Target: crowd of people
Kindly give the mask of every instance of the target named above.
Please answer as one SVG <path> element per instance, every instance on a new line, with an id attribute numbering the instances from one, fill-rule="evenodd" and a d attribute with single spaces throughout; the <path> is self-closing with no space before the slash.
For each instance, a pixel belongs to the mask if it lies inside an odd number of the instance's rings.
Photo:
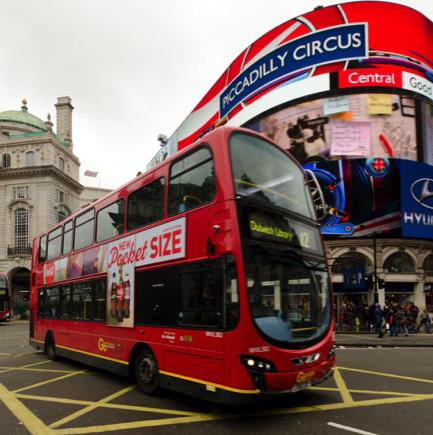
<path id="1" fill-rule="evenodd" d="M 340 332 L 376 332 L 379 337 L 383 337 L 387 332 L 390 336 L 397 336 L 400 334 L 407 336 L 411 333 L 417 333 L 421 330 L 429 334 L 431 333 L 432 317 L 430 313 L 425 309 L 421 311 L 414 303 L 410 302 L 403 305 L 396 302 L 387 302 L 383 308 L 379 303 L 369 305 L 367 304 L 356 304 L 350 301 L 346 301 L 342 306 L 339 313 L 339 328 Z"/>

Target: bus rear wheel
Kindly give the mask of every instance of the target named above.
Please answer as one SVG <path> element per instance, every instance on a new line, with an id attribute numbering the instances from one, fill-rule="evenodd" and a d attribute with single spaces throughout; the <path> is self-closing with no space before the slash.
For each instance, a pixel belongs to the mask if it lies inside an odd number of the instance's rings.
<path id="1" fill-rule="evenodd" d="M 150 349 L 142 349 L 138 354 L 135 360 L 134 369 L 135 379 L 138 386 L 141 391 L 146 394 L 150 395 L 154 395 L 158 392 L 159 386 L 159 370 L 157 362 L 155 357 L 153 353 Z"/>
<path id="2" fill-rule="evenodd" d="M 55 344 L 52 334 L 50 334 L 47 336 L 46 343 L 46 353 L 49 359 L 53 361 L 57 358 Z"/>

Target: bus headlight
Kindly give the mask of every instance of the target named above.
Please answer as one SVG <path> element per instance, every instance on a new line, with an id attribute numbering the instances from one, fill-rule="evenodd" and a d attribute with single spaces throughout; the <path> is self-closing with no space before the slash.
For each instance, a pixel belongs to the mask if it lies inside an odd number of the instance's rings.
<path id="1" fill-rule="evenodd" d="M 276 370 L 274 364 L 270 361 L 254 356 L 246 355 L 241 355 L 240 359 L 242 364 L 250 371 L 269 372 L 275 372 Z"/>

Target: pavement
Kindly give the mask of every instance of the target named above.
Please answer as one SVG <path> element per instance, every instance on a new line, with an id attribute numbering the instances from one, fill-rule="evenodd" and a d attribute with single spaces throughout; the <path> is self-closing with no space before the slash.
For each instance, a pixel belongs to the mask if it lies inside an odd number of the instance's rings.
<path id="1" fill-rule="evenodd" d="M 433 334 L 420 333 L 410 334 L 407 337 L 402 334 L 396 337 L 391 337 L 387 334 L 382 338 L 378 338 L 377 334 L 373 333 L 336 333 L 336 345 L 346 347 L 433 347 Z"/>

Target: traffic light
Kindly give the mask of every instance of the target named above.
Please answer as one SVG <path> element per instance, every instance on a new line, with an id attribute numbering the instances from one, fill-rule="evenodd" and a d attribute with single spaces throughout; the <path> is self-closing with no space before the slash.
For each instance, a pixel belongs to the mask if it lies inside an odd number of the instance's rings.
<path id="1" fill-rule="evenodd" d="M 385 280 L 380 278 L 378 278 L 378 289 L 383 289 L 385 286 Z"/>
<path id="2" fill-rule="evenodd" d="M 373 288 L 373 278 L 371 274 L 366 274 L 365 277 L 365 288 L 368 290 Z"/>

